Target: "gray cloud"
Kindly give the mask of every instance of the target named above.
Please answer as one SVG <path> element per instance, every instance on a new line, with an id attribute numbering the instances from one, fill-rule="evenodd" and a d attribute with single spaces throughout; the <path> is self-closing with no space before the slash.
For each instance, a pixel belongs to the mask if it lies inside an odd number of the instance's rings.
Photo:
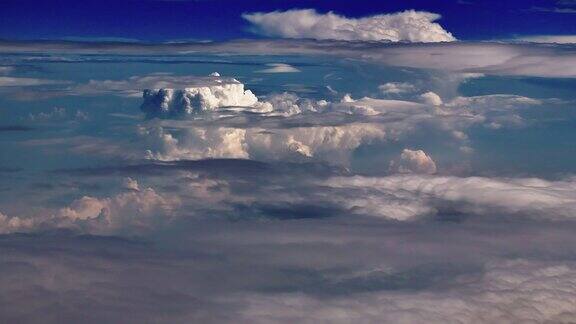
<path id="1" fill-rule="evenodd" d="M 254 294 L 242 297 L 250 306 L 242 312 L 244 321 L 264 322 L 268 321 L 313 323 L 319 321 L 346 323 L 360 321 L 367 323 L 393 322 L 402 323 L 474 323 L 532 321 L 543 322 L 571 322 L 576 316 L 575 304 L 565 300 L 575 298 L 572 290 L 564 288 L 575 285 L 576 275 L 574 264 L 545 264 L 533 263 L 520 260 L 500 263 L 490 264 L 484 275 L 474 284 L 465 284 L 446 292 L 422 293 L 416 294 L 387 292 L 367 293 L 352 297 L 321 299 L 299 294 L 286 294 L 274 297 Z"/>
<path id="2" fill-rule="evenodd" d="M 117 43 L 102 43 L 50 42 L 35 43 L 31 42 L 0 42 L 0 50 L 27 53 L 41 51 L 57 53 L 64 52 L 80 54 L 93 53 L 132 53 L 143 54 L 166 53 L 178 54 L 195 53 L 260 54 L 319 54 L 360 59 L 386 65 L 443 70 L 455 72 L 469 72 L 502 75 L 521 75 L 547 77 L 576 77 L 575 65 L 576 55 L 573 46 L 555 46 L 532 44 L 515 44 L 480 42 L 462 42 L 423 44 L 387 44 L 367 42 L 290 40 L 239 40 L 229 42 L 166 44 L 152 45 Z"/>
<path id="3" fill-rule="evenodd" d="M 456 226 L 438 224 L 431 226 L 301 219 L 286 221 L 214 223 L 183 223 L 178 231 L 171 231 L 150 241 L 132 240 L 109 237 L 77 236 L 63 232 L 32 235 L 12 235 L 0 237 L 2 282 L 0 317 L 5 320 L 24 322 L 59 322 L 81 318 L 86 322 L 135 322 L 152 320 L 178 322 L 284 322 L 329 320 L 333 322 L 374 321 L 444 323 L 453 321 L 472 322 L 529 320 L 567 322 L 574 318 L 575 307 L 571 287 L 574 283 L 573 226 L 566 224 L 492 223 L 466 223 Z"/>
<path id="4" fill-rule="evenodd" d="M 133 179 L 122 185 L 123 191 L 111 197 L 82 196 L 63 207 L 33 215 L 14 216 L 4 214 L 0 219 L 0 229 L 3 233 L 24 232 L 34 232 L 46 229 L 65 228 L 83 233 L 98 234 L 110 234 L 153 233 L 170 227 L 184 219 L 208 219 L 247 218 L 276 218 L 283 219 L 300 218 L 343 217 L 355 219 L 367 217 L 410 222 L 439 217 L 452 213 L 467 215 L 477 218 L 512 217 L 551 221 L 573 220 L 576 209 L 575 182 L 571 179 L 553 182 L 534 178 L 502 179 L 475 177 L 458 177 L 419 175 L 392 175 L 384 177 L 338 176 L 339 170 L 329 171 L 327 177 L 321 177 L 277 170 L 271 172 L 259 166 L 254 172 L 206 173 L 202 169 L 186 168 L 186 164 L 160 165 L 156 168 L 175 179 L 170 190 L 141 186 Z M 425 155 L 412 150 L 419 160 L 421 171 L 410 164 L 411 172 L 431 173 L 433 164 Z M 246 184 L 258 179 L 259 187 L 246 191 Z M 136 174 L 145 174 L 140 170 Z"/>
<path id="5" fill-rule="evenodd" d="M 334 187 L 354 189 L 355 193 L 351 194 L 346 201 L 350 208 L 365 209 L 367 214 L 381 215 L 388 217 L 403 219 L 421 216 L 427 214 L 434 213 L 445 208 L 481 215 L 496 214 L 505 214 L 550 219 L 573 219 L 576 211 L 576 197 L 574 193 L 575 183 L 573 179 L 563 181 L 551 182 L 539 179 L 496 179 L 475 177 L 465 178 L 449 177 L 395 176 L 379 178 L 358 177 L 329 179 L 327 184 Z M 379 207 L 390 200 L 390 196 L 404 198 L 405 206 L 408 212 L 397 215 L 400 209 L 387 209 Z M 392 204 L 396 201 L 402 202 L 402 199 L 391 199 Z M 343 194 L 349 194 L 344 189 Z"/>

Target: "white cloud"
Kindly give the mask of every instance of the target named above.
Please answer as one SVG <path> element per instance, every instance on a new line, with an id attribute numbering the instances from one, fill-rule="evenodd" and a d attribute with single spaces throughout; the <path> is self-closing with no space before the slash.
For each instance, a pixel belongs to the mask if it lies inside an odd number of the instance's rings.
<path id="1" fill-rule="evenodd" d="M 256 71 L 256 72 L 261 73 L 291 73 L 300 72 L 300 70 L 288 64 L 280 63 L 273 63 L 269 64 L 266 65 L 271 66 L 268 68 Z"/>
<path id="2" fill-rule="evenodd" d="M 200 119 L 184 122 L 177 132 L 170 132 L 164 127 L 154 124 L 140 128 L 140 134 L 150 148 L 147 157 L 152 159 L 171 160 L 213 158 L 248 158 L 264 160 L 300 160 L 305 159 L 318 160 L 336 164 L 347 163 L 352 152 L 361 145 L 375 140 L 381 141 L 387 138 L 387 133 L 397 128 L 396 132 L 402 132 L 403 125 L 381 125 L 377 122 L 356 122 L 352 119 L 343 124 L 332 125 L 330 119 L 321 117 L 322 115 L 331 116 L 353 115 L 360 119 L 364 116 L 374 116 L 394 111 L 407 115 L 411 109 L 417 109 L 425 107 L 418 103 L 394 100 L 379 100 L 368 98 L 357 100 L 347 97 L 341 102 L 332 103 L 301 98 L 293 94 L 284 93 L 270 96 L 263 102 L 257 101 L 252 104 L 262 117 L 260 122 L 245 121 L 227 126 L 217 122 L 205 122 Z M 303 113 L 310 114 L 310 118 L 318 119 L 316 125 L 284 127 L 277 117 L 282 116 L 285 120 L 296 119 Z M 160 101 L 146 97 L 144 106 L 151 103 L 155 112 L 159 111 L 167 116 L 175 117 L 171 112 L 169 102 L 181 103 L 181 100 Z M 226 118 L 234 117 L 234 112 L 224 114 Z M 244 91 L 242 86 L 237 92 Z"/>
<path id="3" fill-rule="evenodd" d="M 22 218 L 15 216 L 10 217 L 0 212 L 0 234 L 14 233 L 21 232 L 26 232 L 32 229 L 34 224 L 32 219 L 26 218 Z"/>
<path id="4" fill-rule="evenodd" d="M 56 121 L 60 122 L 65 120 L 78 121 L 84 121 L 89 119 L 88 115 L 85 111 L 78 110 L 74 113 L 63 107 L 54 107 L 52 110 L 35 113 L 31 113 L 28 115 L 28 119 L 33 122 L 43 122 Z"/>
<path id="5" fill-rule="evenodd" d="M 261 33 L 272 36 L 277 36 L 289 38 L 310 38 L 319 39 L 388 41 L 397 42 L 401 41 L 418 42 L 446 42 L 455 40 L 452 34 L 443 29 L 439 24 L 433 22 L 440 18 L 439 14 L 411 10 L 390 14 L 385 14 L 356 19 L 344 17 L 333 13 L 319 14 L 313 9 L 302 9 L 300 10 L 278 11 L 266 13 L 256 13 L 244 14 L 243 17 L 254 25 Z"/>
<path id="6" fill-rule="evenodd" d="M 181 204 L 178 197 L 164 197 L 151 188 L 139 189 L 139 184 L 134 180 L 129 178 L 124 180 L 124 187 L 126 191 L 111 197 L 98 198 L 89 196 L 84 196 L 73 201 L 69 206 L 61 208 L 53 212 L 45 211 L 38 215 L 26 218 L 10 217 L 0 213 L 0 233 L 29 232 L 45 229 L 64 228 L 77 230 L 83 233 L 103 235 L 116 234 L 138 234 L 156 230 L 161 226 L 166 224 L 172 219 L 175 209 Z"/>
<path id="7" fill-rule="evenodd" d="M 479 73 L 501 75 L 522 75 L 544 77 L 576 77 L 576 55 L 571 49 L 541 44 L 469 43 L 458 42 L 425 44 L 377 44 L 368 42 L 351 44 L 333 41 L 316 42 L 307 40 L 261 40 L 222 44 L 220 48 L 210 48 L 214 51 L 233 51 L 245 53 L 296 54 L 324 54 L 364 60 L 379 64 L 403 67 L 408 67 L 465 73 Z"/>
<path id="8" fill-rule="evenodd" d="M 293 159 L 310 159 L 324 161 L 331 164 L 346 164 L 352 151 L 364 143 L 385 138 L 386 133 L 383 128 L 373 124 L 354 123 L 340 126 L 318 126 L 271 130 L 271 132 L 265 132 L 261 130 L 255 130 L 248 133 L 247 140 L 250 156 L 256 159 L 274 160 Z"/>
<path id="9" fill-rule="evenodd" d="M 129 177 L 123 179 L 123 186 L 124 188 L 129 190 L 140 191 L 139 185 L 137 181 Z"/>
<path id="10" fill-rule="evenodd" d="M 43 79 L 31 78 L 9 77 L 4 77 L 0 76 L 0 87 L 13 87 L 32 86 L 45 85 L 62 84 L 71 83 L 67 81 L 53 80 Z"/>
<path id="11" fill-rule="evenodd" d="M 289 116 L 299 114 L 303 112 L 319 112 L 325 109 L 328 103 L 328 102 L 322 100 L 318 101 L 314 101 L 309 99 L 299 97 L 298 95 L 291 93 L 284 92 L 284 93 L 270 95 L 266 97 L 264 102 L 261 103 L 263 111 L 269 112 L 272 115 L 281 114 L 279 115 Z"/>
<path id="12" fill-rule="evenodd" d="M 416 150 L 404 149 L 401 154 L 398 160 L 393 160 L 390 164 L 390 170 L 394 172 L 405 173 L 432 174 L 436 173 L 437 170 L 436 165 L 432 158 L 425 153 L 424 151 L 420 150 Z"/>
<path id="13" fill-rule="evenodd" d="M 378 88 L 382 93 L 387 94 L 397 94 L 408 93 L 416 91 L 416 87 L 413 85 L 409 83 L 403 82 L 405 83 L 395 82 L 390 82 L 380 85 Z"/>
<path id="14" fill-rule="evenodd" d="M 249 90 L 245 90 L 243 84 L 236 80 L 231 78 L 221 78 L 220 76 L 213 75 L 206 78 L 201 77 L 194 80 L 193 84 L 188 84 L 184 87 L 179 89 L 167 88 L 163 87 L 159 88 L 145 89 L 143 93 L 144 101 L 140 108 L 150 117 L 176 117 L 199 113 L 204 111 L 217 109 L 217 108 L 234 106 L 241 107 L 255 107 L 258 103 L 258 98 Z"/>
<path id="15" fill-rule="evenodd" d="M 43 121 L 57 119 L 63 119 L 66 117 L 67 113 L 66 109 L 62 107 L 54 107 L 51 111 L 45 112 L 40 112 L 35 114 L 31 113 L 29 115 L 29 119 L 32 121 Z"/>
<path id="16" fill-rule="evenodd" d="M 543 104 L 541 100 L 529 98 L 524 96 L 508 95 L 496 94 L 498 95 L 489 95 L 465 97 L 460 96 L 455 98 L 445 105 L 452 107 L 465 106 L 476 106 L 485 108 L 490 107 L 495 110 L 508 110 L 518 105 L 527 106 L 538 105 Z"/>
<path id="17" fill-rule="evenodd" d="M 327 181 L 327 185 L 339 188 L 355 189 L 366 194 L 358 195 L 348 192 L 351 198 L 347 200 L 349 208 L 356 206 L 364 206 L 368 200 L 372 206 L 377 206 L 382 202 L 390 202 L 391 197 L 400 202 L 405 200 L 409 202 L 409 206 L 424 206 L 429 209 L 421 209 L 428 213 L 434 213 L 434 209 L 441 209 L 447 206 L 462 212 L 483 215 L 492 215 L 505 214 L 546 219 L 576 219 L 576 183 L 574 179 L 552 182 L 539 179 L 522 178 L 518 179 L 496 179 L 476 177 L 465 178 L 438 176 L 407 175 L 405 176 L 373 177 L 361 177 L 361 176 L 334 178 Z M 385 208 L 379 211 L 372 209 L 368 211 L 374 215 L 397 218 L 389 215 L 389 211 Z M 407 219 L 424 215 L 415 213 Z M 359 204 L 354 201 L 359 199 Z"/>
<path id="18" fill-rule="evenodd" d="M 158 73 L 140 76 L 133 76 L 124 80 L 91 80 L 87 83 L 78 85 L 66 90 L 66 93 L 74 95 L 94 95 L 109 94 L 127 97 L 141 97 L 144 90 L 148 89 L 152 90 L 167 89 L 178 89 L 183 90 L 187 88 L 197 88 L 197 89 L 222 87 L 228 85 L 241 84 L 233 78 L 221 77 L 216 71 L 208 76 L 197 76 L 193 75 L 179 76 L 166 73 Z"/>
<path id="19" fill-rule="evenodd" d="M 440 106 L 436 106 L 442 101 L 438 98 L 430 105 L 407 101 L 366 98 L 356 99 L 346 96 L 339 102 L 316 101 L 299 97 L 293 94 L 284 93 L 270 96 L 254 105 L 256 110 L 252 110 L 253 120 L 235 111 L 225 111 L 221 118 L 218 111 L 212 111 L 210 118 L 197 118 L 193 120 L 168 120 L 160 123 L 152 122 L 143 124 L 140 128 L 140 136 L 148 150 L 147 157 L 153 159 L 172 160 L 212 158 L 246 158 L 262 160 L 310 160 L 347 165 L 355 149 L 367 143 L 382 143 L 388 140 L 401 141 L 424 125 L 446 136 L 446 140 L 456 141 L 459 147 L 467 147 L 466 129 L 474 124 L 494 128 L 522 125 L 523 120 L 517 113 L 518 108 L 541 103 L 527 97 L 498 95 L 471 97 L 458 97 Z"/>
<path id="20" fill-rule="evenodd" d="M 439 106 L 443 104 L 443 102 L 439 95 L 433 92 L 426 92 L 420 96 L 424 103 L 429 104 L 427 105 Z"/>
<path id="21" fill-rule="evenodd" d="M 200 127 L 188 128 L 178 137 L 167 132 L 161 127 L 154 127 L 152 128 L 141 128 L 140 133 L 143 137 L 151 149 L 147 153 L 147 158 L 169 161 L 174 160 L 200 159 L 207 158 L 248 158 L 249 154 L 247 151 L 246 136 L 247 130 L 240 128 L 218 127 Z"/>
<path id="22" fill-rule="evenodd" d="M 456 72 L 493 74 L 502 75 L 522 75 L 546 77 L 576 77 L 576 55 L 570 50 L 535 44 L 513 44 L 451 43 L 449 44 L 433 44 L 413 45 L 407 44 L 393 47 L 371 48 L 364 54 L 364 58 L 386 65 L 401 66 L 452 71 Z"/>
<path id="23" fill-rule="evenodd" d="M 158 230 L 177 218 L 185 216 L 201 217 L 214 215 L 214 211 L 222 211 L 234 206 L 243 205 L 250 209 L 252 204 L 273 205 L 298 204 L 312 206 L 319 203 L 333 207 L 336 215 L 339 211 L 353 218 L 359 216 L 389 219 L 407 222 L 436 214 L 459 213 L 478 217 L 479 221 L 493 221 L 504 215 L 521 218 L 530 218 L 548 221 L 574 221 L 576 213 L 576 181 L 572 179 L 561 181 L 549 181 L 531 178 L 507 179 L 419 175 L 396 175 L 383 177 L 337 176 L 326 178 L 296 179 L 292 182 L 262 182 L 260 187 L 250 191 L 233 189 L 240 182 L 245 189 L 245 179 L 231 179 L 238 182 L 231 185 L 225 180 L 205 178 L 189 173 L 179 183 L 187 184 L 182 190 L 168 196 L 150 188 L 142 189 L 135 180 L 128 178 L 123 186 L 124 191 L 111 197 L 100 198 L 85 196 L 75 200 L 68 206 L 55 211 L 28 218 L 10 217 L 3 215 L 0 219 L 0 230 L 5 233 L 28 231 L 50 228 L 67 228 L 94 234 L 109 234 L 144 233 Z M 426 166 L 425 172 L 432 172 L 432 161 L 415 152 L 421 164 L 417 167 Z M 358 137 L 350 136 L 351 143 L 334 140 L 332 146 L 356 145 Z M 293 153 L 303 154 L 306 143 L 299 147 L 283 147 Z M 286 156 L 279 146 L 274 146 L 275 153 Z M 293 146 L 300 139 L 292 139 Z M 302 137 L 315 135 L 303 133 Z M 327 151 L 331 148 L 319 147 Z M 318 141 L 326 140 L 318 137 Z"/>
<path id="24" fill-rule="evenodd" d="M 142 134 L 152 150 L 148 154 L 149 158 L 169 161 L 174 160 L 213 158 L 248 158 L 260 160 L 318 160 L 336 164 L 342 163 L 346 164 L 354 149 L 367 142 L 385 137 L 386 132 L 379 125 L 358 123 L 340 126 L 320 126 L 300 127 L 284 129 L 278 128 L 266 129 L 258 127 L 241 128 L 219 127 L 199 127 L 187 128 L 175 135 L 169 134 L 162 128 L 142 128 Z"/>
<path id="25" fill-rule="evenodd" d="M 576 35 L 538 35 L 534 36 L 528 36 L 517 38 L 515 40 L 538 43 L 544 43 L 567 44 L 572 44 L 576 43 Z"/>
<path id="26" fill-rule="evenodd" d="M 432 106 L 412 101 L 376 99 L 367 97 L 356 99 L 346 96 L 339 102 L 328 102 L 324 100 L 312 100 L 288 93 L 270 95 L 260 100 L 241 83 L 234 79 L 217 76 L 201 77 L 175 77 L 171 75 L 152 75 L 117 81 L 101 81 L 95 91 L 123 91 L 149 85 L 181 85 L 183 90 L 152 90 L 142 106 L 151 118 L 159 116 L 171 119 L 164 122 L 144 122 L 136 139 L 109 141 L 98 138 L 83 136 L 29 140 L 22 143 L 54 149 L 66 149 L 78 154 L 104 155 L 127 159 L 148 157 L 152 159 L 173 160 L 212 158 L 250 158 L 269 161 L 286 159 L 295 161 L 308 160 L 347 165 L 356 149 L 368 143 L 383 143 L 389 140 L 402 141 L 421 126 L 430 127 L 439 134 L 445 134 L 446 140 L 459 142 L 456 146 L 468 148 L 466 129 L 472 125 L 479 124 L 493 128 L 523 125 L 523 119 L 516 113 L 519 107 L 541 104 L 541 101 L 519 96 L 495 95 L 471 97 L 458 97 L 436 107 L 442 100 L 430 94 Z M 202 111 L 207 113 L 192 119 L 177 120 L 184 115 Z M 60 116 L 62 111 L 57 109 L 49 115 Z M 228 106 L 245 106 L 237 108 L 218 109 Z M 32 118 L 49 117 L 47 113 Z"/>

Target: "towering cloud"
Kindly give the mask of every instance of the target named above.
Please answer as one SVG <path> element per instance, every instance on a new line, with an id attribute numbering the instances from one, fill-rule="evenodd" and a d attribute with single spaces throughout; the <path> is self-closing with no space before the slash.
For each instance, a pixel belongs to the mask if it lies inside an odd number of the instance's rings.
<path id="1" fill-rule="evenodd" d="M 288 93 L 270 95 L 259 101 L 255 99 L 241 105 L 242 98 L 251 97 L 252 93 L 240 86 L 236 93 L 216 92 L 215 103 L 210 106 L 202 103 L 202 94 L 196 94 L 196 101 L 176 100 L 173 91 L 168 101 L 145 97 L 142 107 L 150 117 L 160 117 L 172 120 L 159 123 L 152 121 L 140 125 L 138 133 L 147 158 L 166 161 L 211 158 L 246 158 L 267 161 L 299 161 L 306 160 L 321 161 L 336 165 L 347 165 L 355 150 L 365 144 L 382 144 L 387 140 L 403 141 L 412 136 L 420 126 L 424 126 L 464 149 L 467 144 L 466 128 L 479 124 L 492 128 L 522 125 L 523 119 L 516 112 L 519 107 L 538 105 L 540 101 L 521 96 L 497 95 L 470 97 L 458 97 L 443 103 L 441 98 L 433 92 L 426 93 L 419 98 L 426 104 L 412 101 L 367 98 L 354 99 L 347 95 L 340 101 L 313 100 Z M 435 162 L 423 151 L 406 150 L 390 167 L 391 172 L 431 174 L 436 172 Z M 216 108 L 226 106 L 220 98 L 228 98 L 237 93 L 235 106 L 245 106 L 240 109 L 228 109 L 223 112 Z M 182 115 L 194 113 L 205 110 L 206 114 L 190 119 L 180 119 Z M 192 96 L 191 87 L 179 93 Z M 159 95 L 165 90 L 159 90 Z"/>
<path id="2" fill-rule="evenodd" d="M 443 102 L 439 95 L 433 92 L 426 92 L 420 96 L 423 102 L 430 105 L 437 106 L 442 105 Z"/>
<path id="3" fill-rule="evenodd" d="M 436 173 L 437 168 L 435 163 L 431 157 L 427 155 L 424 151 L 420 150 L 416 150 L 404 149 L 401 154 L 397 161 L 392 161 L 390 165 L 391 171 L 395 171 L 401 173 L 413 173 L 428 174 L 432 174 Z"/>
<path id="4" fill-rule="evenodd" d="M 203 78 L 199 78 L 195 84 L 181 89 L 166 88 L 150 89 L 145 89 L 143 95 L 144 101 L 140 109 L 145 112 L 148 117 L 159 117 L 180 116 L 192 114 L 208 110 L 213 110 L 220 107 L 233 106 L 254 106 L 258 101 L 257 97 L 249 90 L 244 90 L 244 85 L 235 79 L 229 78 L 220 78 L 218 74 L 214 74 L 209 77 Z"/>
<path id="5" fill-rule="evenodd" d="M 439 19 L 440 15 L 434 13 L 410 10 L 397 13 L 378 15 L 362 18 L 349 18 L 329 12 L 325 14 L 318 13 L 313 9 L 304 9 L 300 10 L 277 11 L 266 13 L 256 13 L 244 14 L 243 17 L 255 26 L 257 31 L 265 35 L 289 38 L 303 38 L 349 40 L 387 41 L 398 42 L 402 41 L 415 42 L 447 42 L 456 40 L 452 34 L 443 29 L 441 25 L 433 22 Z"/>

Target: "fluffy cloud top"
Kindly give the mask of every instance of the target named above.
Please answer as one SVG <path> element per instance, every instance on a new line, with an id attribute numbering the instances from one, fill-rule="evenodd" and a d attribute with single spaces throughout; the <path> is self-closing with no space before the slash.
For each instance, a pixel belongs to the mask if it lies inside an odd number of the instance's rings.
<path id="1" fill-rule="evenodd" d="M 26 219 L 15 216 L 8 216 L 0 212 L 0 234 L 12 233 L 14 232 L 25 231 L 33 228 L 33 219 Z"/>
<path id="2" fill-rule="evenodd" d="M 467 143 L 466 128 L 478 124 L 491 128 L 522 125 L 523 119 L 515 113 L 519 107 L 541 103 L 527 97 L 499 95 L 471 97 L 458 97 L 443 104 L 438 96 L 431 92 L 425 96 L 430 96 L 428 105 L 412 101 L 377 99 L 366 97 L 356 100 L 347 95 L 339 102 L 317 101 L 286 93 L 267 96 L 263 101 L 256 101 L 250 109 L 250 114 L 244 114 L 246 107 L 239 110 L 212 110 L 205 116 L 183 120 L 177 115 L 170 115 L 170 109 L 164 114 L 161 105 L 155 106 L 154 112 L 169 119 L 160 123 L 153 121 L 141 125 L 139 134 L 147 151 L 146 157 L 163 161 L 211 158 L 247 158 L 268 161 L 280 160 L 291 161 L 313 160 L 326 162 L 335 165 L 347 165 L 354 151 L 364 144 L 384 142 L 390 140 L 398 141 L 414 132 L 420 127 L 425 126 L 446 137 L 445 141 L 456 141 L 456 145 L 465 147 Z M 411 164 L 420 157 L 420 153 L 408 153 L 394 166 L 393 171 L 398 171 L 401 164 L 404 171 L 411 169 L 416 173 L 434 173 L 433 161 Z"/>
<path id="3" fill-rule="evenodd" d="M 157 89 L 146 89 L 143 93 L 144 102 L 141 106 L 141 110 L 145 112 L 149 117 L 170 117 L 188 115 L 208 110 L 213 110 L 221 107 L 236 106 L 242 107 L 255 105 L 258 101 L 257 97 L 249 90 L 244 90 L 244 85 L 236 80 L 220 78 L 218 74 L 206 78 L 207 84 L 190 86 L 182 89 L 163 88 Z"/>
<path id="4" fill-rule="evenodd" d="M 135 190 L 138 186 L 137 182 L 133 181 L 130 191 L 121 193 L 113 197 L 97 198 L 85 196 L 72 202 L 70 206 L 61 209 L 46 223 L 56 227 L 76 228 L 89 233 L 106 234 L 123 232 L 136 233 L 144 232 L 153 229 L 169 220 L 174 208 L 179 204 L 178 199 L 165 198 L 151 188 L 140 190 Z"/>
<path id="5" fill-rule="evenodd" d="M 411 173 L 432 174 L 436 173 L 437 168 L 435 163 L 430 156 L 427 155 L 424 151 L 420 150 L 416 150 L 404 149 L 401 154 L 399 159 L 396 161 L 392 161 L 390 167 L 391 170 L 401 173 Z"/>
<path id="6" fill-rule="evenodd" d="M 86 83 L 77 85 L 69 89 L 66 89 L 66 94 L 86 96 L 87 95 L 116 95 L 124 97 L 140 97 L 144 89 L 179 89 L 192 88 L 215 87 L 227 84 L 236 84 L 240 82 L 232 78 L 222 77 L 216 71 L 208 76 L 195 76 L 197 75 L 188 76 L 174 75 L 170 73 L 155 73 L 139 76 L 132 76 L 124 80 L 91 80 Z"/>
<path id="7" fill-rule="evenodd" d="M 346 164 L 352 151 L 364 143 L 385 138 L 386 133 L 383 128 L 373 124 L 354 123 L 349 125 L 335 126 L 314 126 L 283 129 L 268 129 L 260 127 L 241 128 L 221 127 L 203 127 L 185 128 L 179 136 L 168 133 L 162 128 L 142 129 L 142 135 L 154 149 L 148 152 L 148 158 L 168 161 L 177 160 L 212 158 L 248 158 L 267 161 L 272 160 L 286 160 L 291 161 L 314 160 L 324 161 L 333 164 Z"/>
<path id="8" fill-rule="evenodd" d="M 440 96 L 437 94 L 433 92 L 426 92 L 420 96 L 423 102 L 430 105 L 437 106 L 442 105 L 443 102 Z"/>
<path id="9" fill-rule="evenodd" d="M 313 9 L 303 9 L 299 10 L 278 11 L 266 13 L 256 13 L 244 14 L 243 17 L 254 25 L 258 31 L 266 35 L 290 38 L 302 38 L 348 40 L 387 41 L 398 42 L 402 41 L 415 42 L 447 42 L 456 40 L 452 34 L 443 29 L 439 24 L 433 22 L 439 19 L 440 15 L 434 13 L 409 10 L 397 13 L 378 15 L 362 18 L 349 18 L 329 12 L 325 14 L 318 13 Z"/>

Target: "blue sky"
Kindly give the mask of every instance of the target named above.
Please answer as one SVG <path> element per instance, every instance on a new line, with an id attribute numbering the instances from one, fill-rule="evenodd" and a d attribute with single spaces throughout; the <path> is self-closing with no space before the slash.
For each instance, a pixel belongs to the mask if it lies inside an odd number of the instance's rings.
<path id="1" fill-rule="evenodd" d="M 20 0 L 7 0 L 2 2 L 0 13 L 0 37 L 8 39 L 44 39 L 87 38 L 134 39 L 154 42 L 172 40 L 219 40 L 258 37 L 248 31 L 249 26 L 240 16 L 246 12 L 284 10 L 296 8 L 314 8 L 321 12 L 333 11 L 344 16 L 355 17 L 394 12 L 410 9 L 429 11 L 443 15 L 441 24 L 459 39 L 470 40 L 487 40 L 529 35 L 576 34 L 575 16 L 576 4 L 570 1 L 532 0 L 496 1 L 459 0 L 357 1 L 303 0 L 290 1 L 270 0 L 265 1 L 259 0 L 234 1 L 230 0 L 168 1 L 137 0 L 103 1 L 50 0 L 46 1 Z"/>

